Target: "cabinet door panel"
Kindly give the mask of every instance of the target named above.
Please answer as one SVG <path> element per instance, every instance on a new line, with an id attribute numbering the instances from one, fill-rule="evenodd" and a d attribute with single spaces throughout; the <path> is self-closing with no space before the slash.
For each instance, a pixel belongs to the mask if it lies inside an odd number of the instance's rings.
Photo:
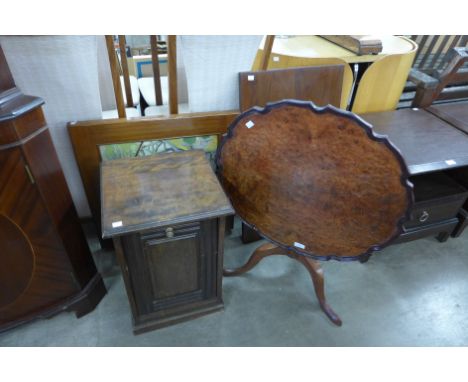
<path id="1" fill-rule="evenodd" d="M 1 250 L 0 283 L 0 307 L 8 305 L 12 303 L 26 290 L 34 272 L 34 252 L 30 242 L 21 229 L 10 219 L 6 216 L 0 213 L 0 246 Z"/>
<path id="2" fill-rule="evenodd" d="M 135 297 L 140 314 L 148 314 L 161 309 L 203 300 L 214 296 L 216 289 L 216 277 L 211 275 L 216 259 L 216 220 L 167 227 L 142 234 L 135 234 L 122 239 L 127 262 L 129 266 Z"/>
<path id="3" fill-rule="evenodd" d="M 145 245 L 144 250 L 144 255 L 149 266 L 153 297 L 155 299 L 162 299 L 185 293 L 196 291 L 201 289 L 201 284 L 202 280 L 200 267 L 203 255 L 200 251 L 199 238 L 198 232 L 191 235 L 186 235 L 172 239 L 154 241 Z"/>
<path id="4" fill-rule="evenodd" d="M 34 269 L 31 274 L 26 288 L 13 299 L 11 296 L 2 300 L 4 304 L 0 304 L 0 323 L 7 321 L 49 306 L 77 291 L 78 289 L 71 275 L 72 269 L 64 251 L 62 242 L 57 234 L 39 193 L 28 174 L 19 148 L 0 151 L 0 214 L 3 218 L 3 223 L 9 222 L 8 227 L 14 226 L 23 233 L 17 245 L 24 255 L 18 257 L 17 261 L 34 261 Z M 0 250 L 0 263 L 12 261 L 8 251 Z M 11 276 L 7 278 L 0 275 L 1 279 L 0 284 L 10 284 L 10 288 L 15 288 L 11 283 L 16 278 Z M 25 254 L 26 247 L 30 247 L 31 252 Z M 33 259 L 26 260 L 28 256 Z M 11 243 L 7 246 L 15 245 Z"/>

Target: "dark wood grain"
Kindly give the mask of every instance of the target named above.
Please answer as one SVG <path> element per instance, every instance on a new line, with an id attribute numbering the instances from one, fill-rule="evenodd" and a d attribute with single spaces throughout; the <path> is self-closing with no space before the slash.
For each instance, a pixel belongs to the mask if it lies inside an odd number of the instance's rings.
<path id="1" fill-rule="evenodd" d="M 105 37 L 110 66 L 113 84 L 114 92 L 118 114 L 118 118 L 125 118 L 126 116 L 125 105 L 122 92 L 120 78 L 120 74 L 118 66 L 118 62 L 115 50 L 113 36 L 111 35 L 106 35 Z"/>
<path id="2" fill-rule="evenodd" d="M 343 65 L 328 65 L 328 66 L 281 69 L 253 72 L 243 72 L 239 74 L 240 109 L 244 111 L 253 106 L 264 106 L 269 102 L 279 101 L 285 99 L 293 99 L 311 101 L 320 107 L 329 104 L 339 107 L 340 106 L 343 77 Z"/>
<path id="3" fill-rule="evenodd" d="M 430 106 L 426 110 L 458 129 L 468 134 L 468 102 L 457 102 L 455 103 L 448 103 Z"/>
<path id="4" fill-rule="evenodd" d="M 321 35 L 321 37 L 342 47 L 358 55 L 374 54 L 378 54 L 383 50 L 382 42 L 380 39 L 367 35 Z"/>
<path id="5" fill-rule="evenodd" d="M 126 40 L 125 35 L 119 35 L 120 60 L 121 61 L 122 73 L 124 81 L 125 91 L 126 98 L 128 107 L 133 107 L 134 103 L 132 93 L 129 74 L 128 63 L 126 51 Z"/>
<path id="6" fill-rule="evenodd" d="M 100 226 L 99 168 L 101 160 L 99 150 L 100 145 L 182 137 L 188 137 L 208 135 L 220 135 L 226 132 L 227 127 L 239 113 L 235 111 L 206 113 L 198 113 L 164 117 L 147 117 L 139 119 L 99 120 L 69 123 L 68 128 L 87 198 L 91 208 L 92 214 L 98 226 Z"/>
<path id="7" fill-rule="evenodd" d="M 429 106 L 426 110 L 465 134 L 468 134 L 468 102 L 457 102 L 455 103 L 449 103 Z M 465 229 L 468 224 L 468 200 L 460 210 L 457 215 L 459 222 L 451 234 L 454 237 L 459 237 Z M 450 172 L 450 176 L 454 178 L 459 184 L 468 189 L 468 167 L 460 167 L 451 171 Z"/>
<path id="8" fill-rule="evenodd" d="M 78 317 L 92 310 L 107 291 L 97 271 L 83 233 L 41 109 L 42 100 L 18 93 L 1 103 L 0 114 L 0 146 L 0 258 L 1 267 L 0 276 L 0 332 L 40 317 L 47 317 L 65 310 L 74 310 Z"/>
<path id="9" fill-rule="evenodd" d="M 401 109 L 396 111 L 377 113 L 363 114 L 362 118 L 372 124 L 377 133 L 386 135 L 401 152 L 407 164 L 409 171 L 413 175 L 462 167 L 468 165 L 468 141 L 465 134 L 447 123 L 424 110 Z"/>
<path id="10" fill-rule="evenodd" d="M 354 259 L 384 247 L 400 234 L 404 220 L 409 217 L 412 197 L 411 187 L 407 180 L 408 174 L 403 159 L 395 148 L 384 138 L 374 136 L 369 126 L 355 116 L 331 107 L 318 109 L 310 102 L 286 101 L 267 106 L 264 110 L 252 109 L 242 115 L 230 126 L 228 135 L 218 150 L 217 158 L 220 180 L 236 211 L 243 220 L 256 229 L 265 237 L 286 249 L 321 259 Z"/>
<path id="11" fill-rule="evenodd" d="M 452 219 L 456 217 L 467 198 L 468 194 L 467 190 L 449 176 L 442 172 L 436 172 L 412 177 L 410 179 L 414 186 L 415 203 L 411 212 L 411 219 L 405 223 L 405 229 L 421 226 Z"/>
<path id="12" fill-rule="evenodd" d="M 223 242 L 225 227 L 225 216 L 233 211 L 202 151 L 160 154 L 145 158 L 130 158 L 103 163 L 102 168 L 103 221 L 105 230 L 110 219 L 122 219 L 122 227 L 112 227 L 103 233 L 112 236 L 123 274 L 133 317 L 133 328 L 135 334 L 177 323 L 222 309 L 222 282 Z"/>
<path id="13" fill-rule="evenodd" d="M 150 37 L 151 53 L 153 73 L 153 80 L 154 84 L 155 92 L 156 105 L 162 105 L 163 103 L 160 75 L 159 61 L 158 48 L 157 44 L 158 40 L 156 35 L 151 35 Z"/>
<path id="14" fill-rule="evenodd" d="M 34 258 L 34 250 L 30 242 L 19 226 L 7 216 L 0 214 L 0 242 L 2 246 L 2 265 L 0 268 L 0 289 L 2 292 L 0 295 L 0 307 L 3 307 L 15 301 L 26 290 L 34 272 L 35 263 Z"/>
<path id="15" fill-rule="evenodd" d="M 0 213 L 21 231 L 30 248 L 24 247 L 23 242 L 8 244 L 5 253 L 2 246 L 1 260 L 11 258 L 16 250 L 20 252 L 17 258 L 27 258 L 34 263 L 34 269 L 28 280 L 28 287 L 9 304 L 0 306 L 0 326 L 23 316 L 32 311 L 36 311 L 79 291 L 79 287 L 74 282 L 70 275 L 73 270 L 66 256 L 64 256 L 62 243 L 54 228 L 53 223 L 41 201 L 41 196 L 36 186 L 32 184 L 25 168 L 25 163 L 19 148 L 0 152 Z M 9 278 L 2 280 L 6 289 L 11 288 L 11 283 L 17 281 L 14 272 Z"/>
<path id="16" fill-rule="evenodd" d="M 239 85 L 240 107 L 242 112 L 252 107 L 257 106 L 263 107 L 268 103 L 290 98 L 293 99 L 311 101 L 320 106 L 330 104 L 339 108 L 341 96 L 343 80 L 343 65 L 328 65 L 326 66 L 282 69 L 254 72 L 245 72 L 239 74 Z M 242 233 L 241 238 L 244 243 L 249 243 L 254 241 L 261 240 L 261 236 L 254 230 L 242 223 Z"/>
<path id="17" fill-rule="evenodd" d="M 122 159 L 103 162 L 101 172 L 102 218 L 103 237 L 108 237 L 136 231 L 184 222 L 197 221 L 212 217 L 229 215 L 233 213 L 232 207 L 223 192 L 207 160 L 203 151 L 194 150 L 185 152 L 171 153 L 163 153 L 148 157 Z M 117 227 L 113 227 L 113 222 L 123 222 Z"/>
<path id="18" fill-rule="evenodd" d="M 16 87 L 15 82 L 12 75 L 6 60 L 6 58 L 3 51 L 0 45 L 0 68 L 2 68 L 2 70 L 0 70 L 0 94 Z"/>

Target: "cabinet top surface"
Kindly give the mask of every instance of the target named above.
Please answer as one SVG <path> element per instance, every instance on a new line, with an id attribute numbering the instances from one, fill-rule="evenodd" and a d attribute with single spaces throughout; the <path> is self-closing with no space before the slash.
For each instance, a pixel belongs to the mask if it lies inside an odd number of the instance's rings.
<path id="1" fill-rule="evenodd" d="M 183 152 L 158 154 L 154 156 L 137 158 L 128 158 L 103 162 L 101 166 L 101 199 L 103 238 L 110 237 L 158 227 L 228 215 L 234 212 L 217 179 L 203 151 L 192 150 Z"/>
<path id="2" fill-rule="evenodd" d="M 405 160 L 411 175 L 415 175 L 435 171 L 439 171 L 468 165 L 468 136 L 460 130 L 438 117 L 425 110 L 402 109 L 402 110 L 367 114 L 363 114 L 362 118 L 373 126 L 374 131 L 387 136 L 390 140 L 400 151 Z M 468 110 L 464 113 L 468 116 Z"/>
<path id="3" fill-rule="evenodd" d="M 428 109 L 428 111 L 439 117 L 462 131 L 468 134 L 468 101 L 463 102 L 449 103 L 430 106 Z"/>

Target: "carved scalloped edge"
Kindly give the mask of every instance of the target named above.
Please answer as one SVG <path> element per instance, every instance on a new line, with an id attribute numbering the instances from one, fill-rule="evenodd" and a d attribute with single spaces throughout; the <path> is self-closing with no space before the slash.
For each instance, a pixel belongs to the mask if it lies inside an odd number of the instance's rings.
<path id="1" fill-rule="evenodd" d="M 266 114 L 275 109 L 287 105 L 299 107 L 308 109 L 317 114 L 321 114 L 330 113 L 347 118 L 354 121 L 365 130 L 368 137 L 373 140 L 384 144 L 395 156 L 400 164 L 401 172 L 400 180 L 403 187 L 405 188 L 407 196 L 407 208 L 404 215 L 397 221 L 397 229 L 391 237 L 382 243 L 371 245 L 364 253 L 354 256 L 340 256 L 334 255 L 322 256 L 302 251 L 295 247 L 286 245 L 276 241 L 264 234 L 255 226 L 247 222 L 241 217 L 242 221 L 251 228 L 268 241 L 282 248 L 304 256 L 319 260 L 355 261 L 356 260 L 365 261 L 375 252 L 381 250 L 389 245 L 404 232 L 403 224 L 410 219 L 411 210 L 414 203 L 413 185 L 409 179 L 410 174 L 406 163 L 399 149 L 389 140 L 388 136 L 374 132 L 372 125 L 357 115 L 349 111 L 340 109 L 332 105 L 328 105 L 321 107 L 317 106 L 311 101 L 303 101 L 291 99 L 287 99 L 276 102 L 267 103 L 264 108 L 255 106 L 240 114 L 229 126 L 227 132 L 223 138 L 217 149 L 215 162 L 218 175 L 222 168 L 220 161 L 221 150 L 226 141 L 232 137 L 234 130 L 242 119 L 253 114 Z"/>

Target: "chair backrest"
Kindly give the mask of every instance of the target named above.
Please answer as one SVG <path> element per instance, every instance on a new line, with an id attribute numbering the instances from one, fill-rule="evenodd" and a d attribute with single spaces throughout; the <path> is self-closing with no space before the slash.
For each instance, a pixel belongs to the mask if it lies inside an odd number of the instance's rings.
<path id="1" fill-rule="evenodd" d="M 358 114 L 394 110 L 397 106 L 408 77 L 417 49 L 417 44 L 408 39 L 413 47 L 410 51 L 402 54 L 394 54 L 385 56 L 371 64 L 364 73 L 359 82 L 352 108 L 353 112 Z"/>
<path id="2" fill-rule="evenodd" d="M 340 103 L 339 107 L 346 110 L 350 100 L 350 96 L 354 81 L 354 77 L 353 72 L 349 65 L 344 60 L 337 58 L 309 58 L 275 54 L 270 55 L 267 69 L 281 69 L 299 67 L 311 67 L 333 65 L 343 65 L 343 78 Z M 263 52 L 260 50 L 255 60 L 252 70 L 259 70 L 260 65 L 260 61 L 263 56 Z"/>
<path id="3" fill-rule="evenodd" d="M 413 100 L 412 107 L 427 107 L 437 100 L 442 101 L 461 99 L 468 97 L 468 69 L 465 67 L 468 63 L 468 47 L 460 48 L 453 48 L 447 54 L 444 59 L 444 69 L 440 71 L 435 71 L 431 77 L 424 73 L 412 70 L 412 80 L 417 83 L 416 94 Z"/>
<path id="4" fill-rule="evenodd" d="M 239 109 L 238 73 L 250 69 L 263 36 L 179 36 L 181 56 L 185 64 L 190 112 L 200 112 Z"/>
<path id="5" fill-rule="evenodd" d="M 413 67 L 414 68 L 424 72 L 430 74 L 434 71 L 442 69 L 445 61 L 444 58 L 447 53 L 454 47 L 465 47 L 468 43 L 468 36 L 458 35 L 413 35 L 409 38 L 418 44 L 418 49 L 414 60 Z"/>

